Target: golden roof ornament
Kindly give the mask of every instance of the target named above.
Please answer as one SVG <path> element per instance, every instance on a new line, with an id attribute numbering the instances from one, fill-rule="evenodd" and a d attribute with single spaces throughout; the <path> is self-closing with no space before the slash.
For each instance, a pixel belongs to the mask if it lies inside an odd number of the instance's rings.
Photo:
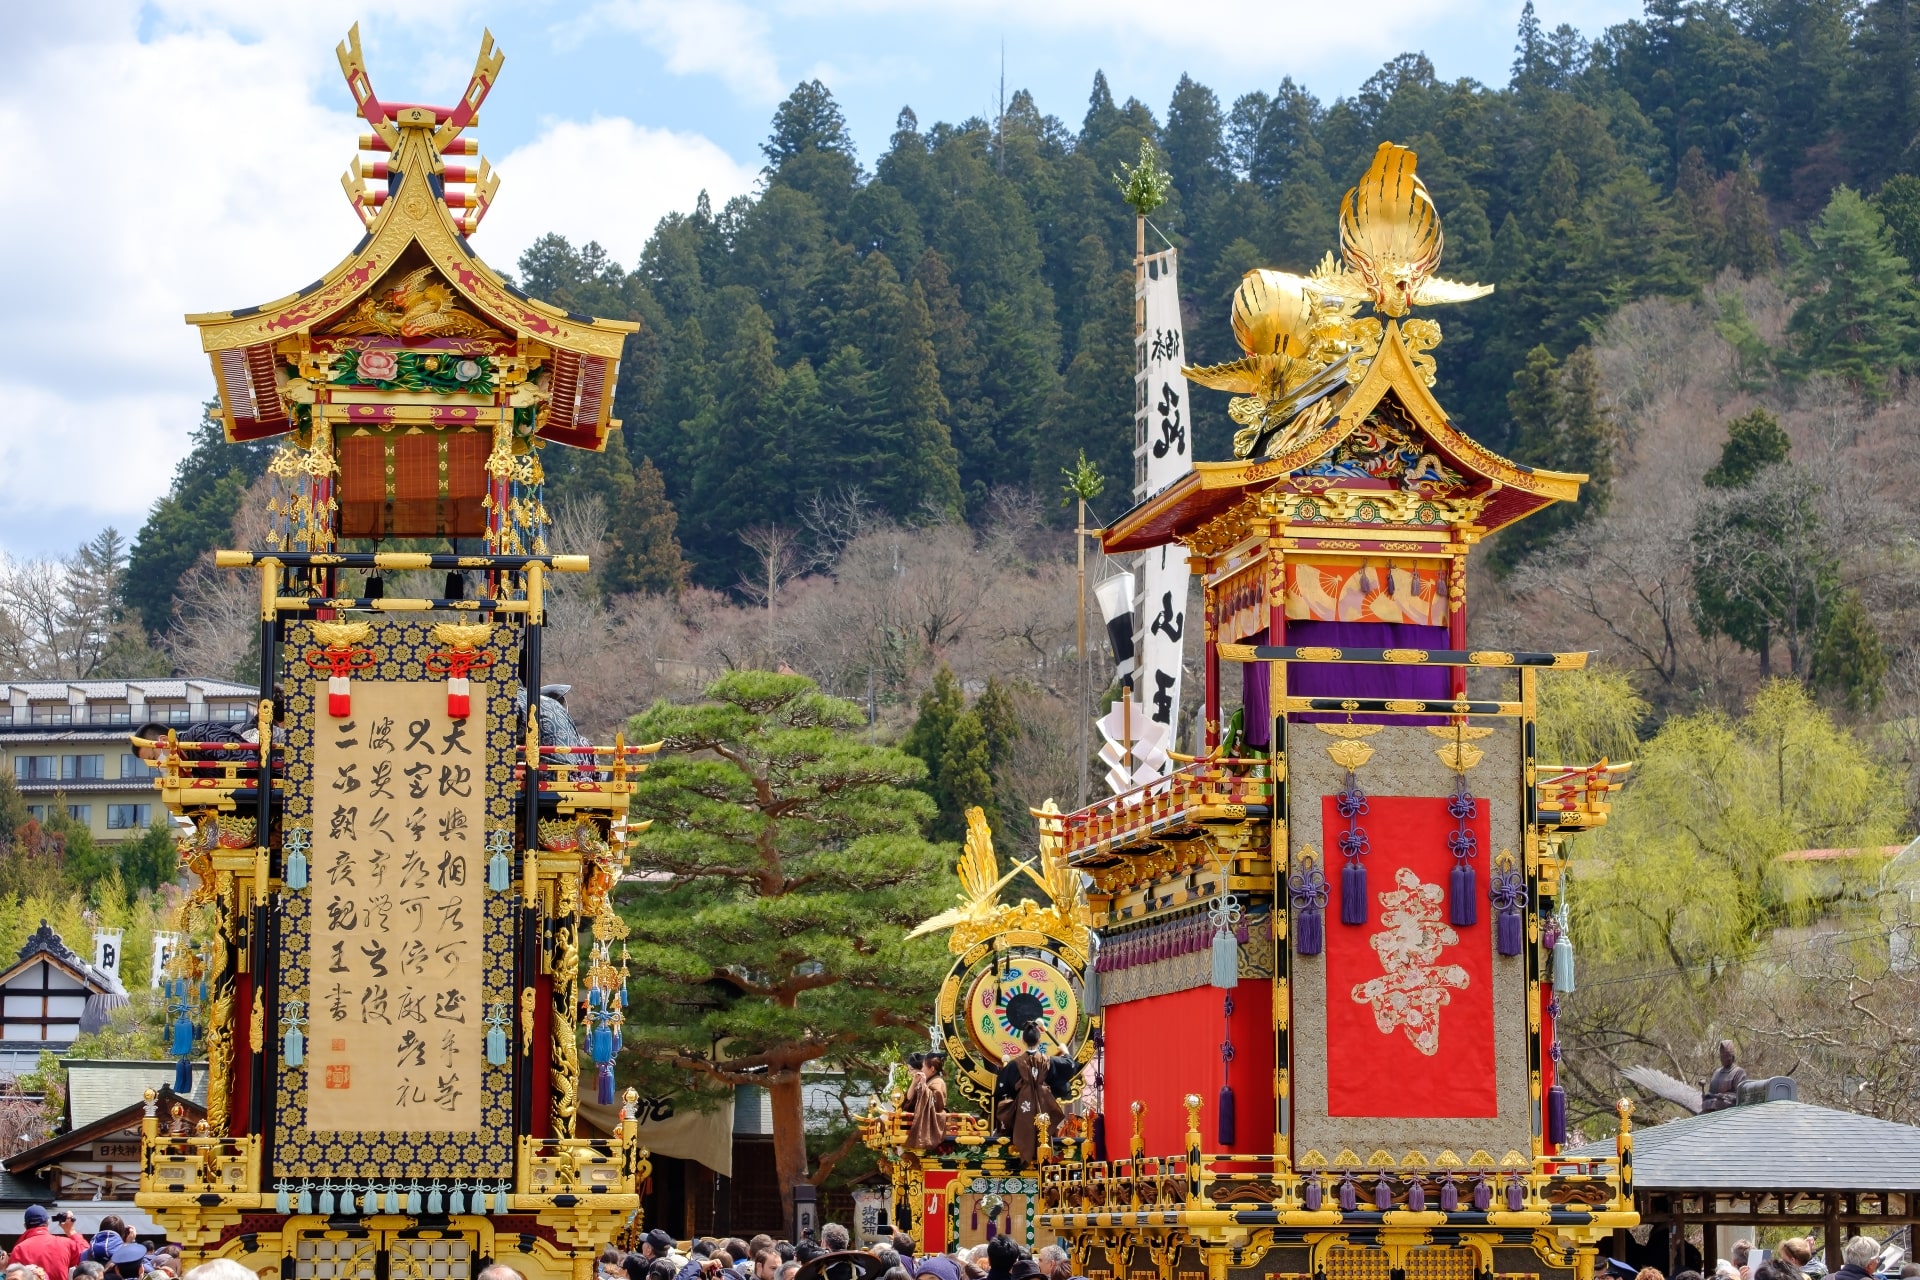
<path id="1" fill-rule="evenodd" d="M 1235 457 L 1281 457 L 1301 447 L 1329 426 L 1346 389 L 1359 381 L 1386 335 L 1379 317 L 1405 317 L 1410 307 L 1467 301 L 1491 293 L 1494 287 L 1435 278 L 1444 243 L 1437 211 L 1415 168 L 1417 157 L 1413 150 L 1390 143 L 1381 143 L 1365 176 L 1343 199 L 1341 209 L 1341 265 L 1330 251 L 1309 277 L 1259 268 L 1246 274 L 1234 296 L 1231 325 L 1244 358 L 1219 365 L 1183 368 L 1183 376 L 1206 387 L 1235 393 L 1228 415 L 1243 428 L 1234 436 Z M 1431 387 L 1436 371 L 1429 351 L 1440 342 L 1439 326 L 1428 319 L 1408 319 L 1398 334 L 1418 375 Z M 1378 316 L 1358 317 L 1360 303 L 1370 303 Z"/>
<path id="2" fill-rule="evenodd" d="M 966 813 L 968 831 L 957 867 L 962 889 L 959 904 L 924 921 L 907 934 L 909 940 L 945 929 L 954 930 L 948 946 L 960 954 L 982 939 L 1016 929 L 1050 932 L 1084 951 L 1088 916 L 1077 873 L 1069 865 L 1057 838 L 1050 847 L 1043 833 L 1040 870 L 1025 860 L 1017 860 L 1005 874 L 1000 874 L 990 828 L 981 807 L 973 806 Z M 1045 908 L 1026 898 L 1017 904 L 1002 904 L 999 899 L 1001 889 L 1023 874 L 1048 895 L 1050 902 Z"/>
<path id="3" fill-rule="evenodd" d="M 1426 186 L 1415 171 L 1417 153 L 1391 142 L 1382 142 L 1361 182 L 1347 192 L 1341 204 L 1340 235 L 1345 268 L 1335 266 L 1330 253 L 1313 275 L 1314 284 L 1334 296 L 1371 303 L 1383 316 L 1401 317 L 1412 307 L 1466 302 L 1492 293 L 1493 285 L 1467 284 L 1435 278 L 1445 246 L 1439 216 Z"/>

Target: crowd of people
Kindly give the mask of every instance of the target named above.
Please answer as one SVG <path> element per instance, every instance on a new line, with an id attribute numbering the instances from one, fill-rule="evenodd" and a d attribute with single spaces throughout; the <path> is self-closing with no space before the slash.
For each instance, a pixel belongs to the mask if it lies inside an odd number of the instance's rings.
<path id="1" fill-rule="evenodd" d="M 956 1245 L 947 1253 L 919 1253 L 912 1235 L 897 1231 L 888 1242 L 863 1250 L 852 1250 L 847 1227 L 829 1222 L 820 1230 L 818 1242 L 803 1239 L 798 1244 L 758 1234 L 750 1240 L 705 1238 L 694 1241 L 685 1252 L 663 1229 L 646 1232 L 635 1251 L 624 1253 L 610 1244 L 598 1260 L 598 1280 L 797 1280 L 985 1280 L 1076 1280 L 1066 1250 L 1050 1245 L 1031 1252 L 1006 1234 L 964 1250 Z"/>
<path id="2" fill-rule="evenodd" d="M 139 1241 L 133 1229 L 119 1216 L 105 1216 L 91 1237 L 82 1234 L 71 1211 L 32 1205 L 23 1211 L 23 1231 L 10 1250 L 0 1250 L 0 1263 L 5 1265 L 0 1280 L 137 1280 L 173 1280 L 182 1274 L 179 1246 L 157 1239 L 151 1247 Z"/>
<path id="3" fill-rule="evenodd" d="M 1802 1280 L 1826 1274 L 1816 1261 L 1816 1247 L 1809 1237 L 1788 1238 L 1770 1250 L 1761 1250 L 1748 1240 L 1735 1241 L 1728 1258 L 1718 1259 L 1710 1280 Z M 1847 1240 L 1842 1247 L 1843 1266 L 1827 1280 L 1909 1280 L 1920 1276 L 1920 1264 L 1908 1260 L 1893 1266 L 1885 1261 L 1886 1253 L 1880 1241 L 1870 1236 L 1856 1236 Z M 1658 1268 L 1644 1267 L 1635 1276 L 1635 1280 L 1667 1280 Z M 1700 1270 L 1689 1269 L 1676 1272 L 1671 1280 L 1709 1280 Z"/>

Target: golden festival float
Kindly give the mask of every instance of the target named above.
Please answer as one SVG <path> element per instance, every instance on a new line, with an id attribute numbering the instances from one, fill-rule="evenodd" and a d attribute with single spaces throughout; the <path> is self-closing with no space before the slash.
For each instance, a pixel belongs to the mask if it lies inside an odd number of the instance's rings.
<path id="1" fill-rule="evenodd" d="M 259 580 L 259 704 L 248 735 L 199 726 L 136 740 L 172 813 L 193 826 L 181 854 L 199 881 L 166 986 L 171 1043 L 186 1076 L 202 1052 L 208 1064 L 206 1120 L 188 1127 L 178 1106 L 148 1094 L 138 1203 L 194 1261 L 227 1257 L 264 1276 L 460 1280 L 496 1258 L 539 1280 L 588 1280 L 597 1250 L 635 1217 L 648 1161 L 611 1088 L 624 1008 L 620 923 L 608 899 L 625 863 L 631 781 L 654 747 L 586 742 L 540 680 L 548 576 L 586 570 L 586 559 L 547 547 L 540 453 L 548 446 L 603 449 L 622 341 L 638 326 L 571 313 L 527 297 L 474 256 L 468 241 L 498 187 L 470 132 L 504 59 L 486 37 L 468 90 L 452 108 L 381 102 L 362 62 L 357 27 L 337 53 L 367 132 L 345 184 L 366 235 L 324 278 L 276 302 L 190 317 L 210 358 L 228 441 L 276 440 L 268 547 L 217 554 L 218 565 Z M 582 1091 L 580 1043 L 599 1069 Z"/>
<path id="2" fill-rule="evenodd" d="M 1566 837 L 1602 824 L 1625 766 L 1535 761 L 1539 673 L 1584 666 L 1586 654 L 1468 649 L 1467 559 L 1481 539 L 1556 502 L 1576 500 L 1582 477 L 1515 465 L 1475 443 L 1433 397 L 1440 324 L 1418 312 L 1492 291 L 1440 278 L 1441 222 L 1408 149 L 1386 142 L 1340 208 L 1340 246 L 1308 274 L 1250 271 L 1231 305 L 1241 360 L 1175 371 L 1233 397 L 1234 461 L 1194 463 L 1097 534 L 1109 556 L 1179 549 L 1204 586 L 1204 749 L 1139 775 L 1131 739 L 1112 796 L 1074 813 L 1040 812 L 1040 869 L 1016 865 L 1048 900 L 1007 905 L 982 823 L 961 866 L 966 901 L 928 926 L 950 928 L 954 965 L 935 1012 L 960 1085 L 940 1141 L 914 1145 L 901 1091 L 869 1111 L 865 1136 L 894 1187 L 894 1214 L 930 1250 L 1000 1232 L 1069 1246 L 1075 1272 L 1096 1280 L 1470 1280 L 1539 1275 L 1591 1280 L 1599 1239 L 1632 1225 L 1630 1106 L 1622 1101 L 1614 1154 L 1569 1159 L 1555 1024 L 1573 975 L 1565 923 Z M 994 1078 L 1037 1021 L 1053 1054 L 1083 1068 L 1060 1090 L 1071 1114 L 1024 1156 L 993 1118 Z M 1171 409 L 1181 392 L 1145 386 L 1146 362 L 1180 346 L 1146 316 L 1135 318 L 1143 375 L 1136 442 L 1157 456 L 1184 440 Z M 1137 292 L 1171 270 L 1171 251 L 1148 259 L 1140 239 Z M 1223 724 L 1223 695 L 1231 682 L 1240 708 Z"/>

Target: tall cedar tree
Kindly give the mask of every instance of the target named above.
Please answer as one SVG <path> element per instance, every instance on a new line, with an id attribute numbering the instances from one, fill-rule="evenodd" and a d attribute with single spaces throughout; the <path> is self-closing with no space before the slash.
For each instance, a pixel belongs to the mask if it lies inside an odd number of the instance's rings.
<path id="1" fill-rule="evenodd" d="M 1794 295 L 1800 299 L 1786 327 L 1793 354 L 1788 369 L 1802 377 L 1825 374 L 1841 378 L 1876 396 L 1885 395 L 1889 375 L 1920 363 L 1920 297 L 1907 262 L 1895 251 L 1882 214 L 1850 187 L 1838 188 L 1808 235 L 1807 246 L 1789 240 Z"/>
<path id="2" fill-rule="evenodd" d="M 933 814 L 920 761 L 902 752 L 861 742 L 862 713 L 854 704 L 825 696 L 803 677 L 742 670 L 713 683 L 700 706 L 657 705 L 630 722 L 629 737 L 665 744 L 651 769 L 636 782 L 635 807 L 655 821 L 635 845 L 634 865 L 651 877 L 620 902 L 632 931 L 633 993 L 624 1049 L 643 1072 L 683 1082 L 687 1073 L 711 1086 L 762 1085 L 772 1094 L 775 1159 L 785 1218 L 791 1217 L 791 1187 L 806 1178 L 821 1182 L 844 1150 L 809 1166 L 802 1102 L 802 1072 L 815 1066 L 868 1074 L 886 1051 L 915 1041 L 939 980 L 944 954 L 938 939 L 905 940 L 905 931 L 953 898 L 952 850 L 926 841 L 920 831 Z"/>

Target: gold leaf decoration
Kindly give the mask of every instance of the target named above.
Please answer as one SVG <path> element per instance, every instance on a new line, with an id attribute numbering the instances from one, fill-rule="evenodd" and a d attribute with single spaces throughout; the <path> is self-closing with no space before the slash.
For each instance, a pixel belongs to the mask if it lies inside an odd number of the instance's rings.
<path id="1" fill-rule="evenodd" d="M 478 648 L 489 640 L 495 624 L 487 623 L 462 624 L 458 623 L 438 623 L 431 628 L 432 638 L 438 643 L 446 645 L 456 651 L 468 651 Z"/>
<path id="2" fill-rule="evenodd" d="M 371 636 L 371 624 L 363 621 L 339 622 L 316 622 L 310 624 L 314 639 L 323 646 L 330 648 L 350 647 L 365 641 Z"/>
<path id="3" fill-rule="evenodd" d="M 1374 749 L 1364 742 L 1357 740 L 1344 740 L 1327 748 L 1328 755 L 1338 764 L 1351 771 L 1356 770 L 1369 761 L 1374 753 Z"/>

